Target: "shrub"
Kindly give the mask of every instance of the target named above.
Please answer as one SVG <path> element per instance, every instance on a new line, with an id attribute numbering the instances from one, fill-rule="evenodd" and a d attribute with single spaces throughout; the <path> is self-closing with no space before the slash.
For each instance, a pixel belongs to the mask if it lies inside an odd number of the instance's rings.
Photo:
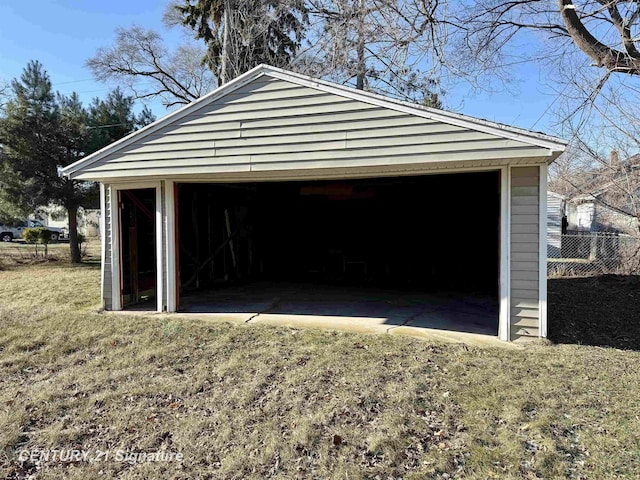
<path id="1" fill-rule="evenodd" d="M 44 245 L 44 253 L 45 259 L 48 255 L 48 245 L 51 239 L 52 232 L 45 228 L 39 227 L 37 228 L 27 228 L 23 231 L 22 236 L 26 242 L 35 246 L 35 254 L 37 257 L 38 253 L 37 245 L 40 244 Z"/>
<path id="2" fill-rule="evenodd" d="M 39 233 L 38 228 L 25 228 L 22 233 L 22 237 L 27 243 L 32 244 L 37 244 L 39 240 Z"/>
<path id="3" fill-rule="evenodd" d="M 86 256 L 86 250 L 84 246 L 86 242 L 86 238 L 84 234 L 78 232 L 77 236 L 77 240 L 78 244 L 81 254 L 82 257 Z"/>

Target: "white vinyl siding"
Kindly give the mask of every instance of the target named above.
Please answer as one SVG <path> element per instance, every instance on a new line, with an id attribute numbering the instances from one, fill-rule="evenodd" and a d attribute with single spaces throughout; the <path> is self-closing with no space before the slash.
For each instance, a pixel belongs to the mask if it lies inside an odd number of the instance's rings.
<path id="1" fill-rule="evenodd" d="M 503 185 L 501 273 L 501 339 L 533 338 L 544 332 L 545 290 L 540 274 L 540 244 L 544 242 L 545 221 L 539 189 L 547 187 L 540 180 L 540 167 L 556 158 L 564 149 L 565 142 L 544 135 L 446 112 L 403 103 L 271 68 L 262 65 L 186 107 L 65 169 L 70 178 L 99 181 L 105 184 L 103 298 L 105 309 L 119 309 L 119 274 L 118 242 L 111 244 L 112 237 L 117 237 L 117 199 L 114 193 L 120 188 L 153 183 L 159 189 L 158 238 L 166 240 L 157 253 L 160 257 L 158 295 L 163 301 L 157 308 L 175 311 L 175 236 L 173 182 L 221 182 L 309 180 L 417 175 L 492 169 L 510 173 Z"/>
<path id="2" fill-rule="evenodd" d="M 105 205 L 105 216 L 104 214 L 105 223 L 102 234 L 104 238 L 105 245 L 104 258 L 102 259 L 103 267 L 103 276 L 102 283 L 103 289 L 102 293 L 103 305 L 106 310 L 112 310 L 112 272 L 111 263 L 112 253 L 111 242 L 112 220 L 112 200 L 110 196 L 110 190 L 107 185 L 104 185 Z"/>
<path id="3" fill-rule="evenodd" d="M 79 178 L 137 177 L 141 175 L 167 176 L 203 173 L 207 174 L 349 167 L 396 164 L 422 164 L 487 160 L 501 160 L 548 157 L 548 151 L 537 146 L 379 106 L 269 77 L 263 76 L 212 102 L 204 105 L 164 127 L 120 149 L 84 169 Z"/>
<path id="4" fill-rule="evenodd" d="M 539 304 L 539 210 L 540 167 L 511 167 L 511 263 L 510 267 L 511 291 L 511 339 L 516 340 L 526 338 L 537 338 L 539 334 L 540 313 Z"/>

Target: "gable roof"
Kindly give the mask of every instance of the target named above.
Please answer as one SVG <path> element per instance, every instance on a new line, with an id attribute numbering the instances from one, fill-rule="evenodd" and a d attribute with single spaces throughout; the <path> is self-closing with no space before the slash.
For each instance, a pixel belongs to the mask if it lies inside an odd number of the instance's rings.
<path id="1" fill-rule="evenodd" d="M 548 196 L 560 199 L 565 199 L 566 197 L 565 195 L 554 192 L 550 190 L 547 191 L 547 196 Z"/>
<path id="2" fill-rule="evenodd" d="M 422 118 L 492 135 L 497 137 L 548 150 L 551 162 L 560 152 L 564 151 L 567 141 L 547 135 L 480 119 L 398 100 L 313 78 L 267 65 L 260 65 L 197 100 L 171 113 L 151 124 L 62 169 L 64 175 L 74 177 L 85 169 L 109 156 L 123 151 L 130 145 L 139 143 L 165 127 L 171 125 L 209 105 L 213 104 L 253 81 L 265 76 L 281 80 L 304 87 L 371 105 Z"/>

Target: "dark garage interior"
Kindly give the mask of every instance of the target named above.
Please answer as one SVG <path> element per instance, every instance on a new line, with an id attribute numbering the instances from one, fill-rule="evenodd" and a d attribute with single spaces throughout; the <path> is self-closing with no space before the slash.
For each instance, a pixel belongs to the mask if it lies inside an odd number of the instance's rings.
<path id="1" fill-rule="evenodd" d="M 500 184 L 499 171 L 407 177 L 328 181 L 242 183 L 228 184 L 183 183 L 177 185 L 177 222 L 180 305 L 182 311 L 234 311 L 253 301 L 264 300 L 257 308 L 292 314 L 301 309 L 302 313 L 341 315 L 346 305 L 353 316 L 366 315 L 353 306 L 363 302 L 370 307 L 377 300 L 384 304 L 384 315 L 393 316 L 389 311 L 395 299 L 407 299 L 412 306 L 433 303 L 453 311 L 458 306 L 462 315 L 471 314 L 482 333 L 497 334 L 499 268 Z M 284 308 L 285 297 L 307 298 L 305 306 Z M 405 322 L 401 314 L 398 321 Z"/>
<path id="2" fill-rule="evenodd" d="M 122 300 L 123 306 L 135 305 L 155 298 L 156 285 L 155 212 L 156 193 L 154 188 L 142 189 L 119 190 L 119 211 L 121 226 L 120 239 L 122 254 L 121 276 Z"/>

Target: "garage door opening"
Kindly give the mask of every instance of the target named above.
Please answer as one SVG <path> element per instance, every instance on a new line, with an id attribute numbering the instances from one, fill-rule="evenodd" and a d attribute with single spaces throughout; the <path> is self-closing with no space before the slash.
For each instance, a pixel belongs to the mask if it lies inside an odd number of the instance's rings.
<path id="1" fill-rule="evenodd" d="M 119 190 L 120 241 L 121 259 L 120 271 L 121 301 L 123 307 L 143 307 L 155 299 L 157 284 L 156 275 L 157 271 L 156 252 L 156 224 L 155 220 L 156 202 L 156 190 L 152 188 L 141 189 Z"/>
<path id="2" fill-rule="evenodd" d="M 178 269 L 181 311 L 229 313 L 233 312 L 382 318 L 390 325 L 423 323 L 427 326 L 495 335 L 498 329 L 500 206 L 500 177 L 498 171 L 410 177 L 325 181 L 218 184 L 183 183 L 177 186 Z"/>

